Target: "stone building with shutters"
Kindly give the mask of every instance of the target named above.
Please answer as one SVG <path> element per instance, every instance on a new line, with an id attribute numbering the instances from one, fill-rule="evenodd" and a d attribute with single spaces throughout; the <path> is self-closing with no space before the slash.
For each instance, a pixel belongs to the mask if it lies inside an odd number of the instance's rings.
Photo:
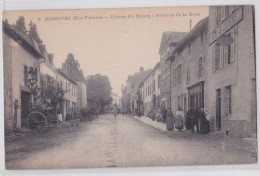
<path id="1" fill-rule="evenodd" d="M 154 67 L 151 72 L 147 75 L 141 83 L 139 87 L 139 89 L 141 100 L 143 103 L 143 111 L 144 115 L 148 115 L 151 110 L 152 110 L 156 112 L 160 109 L 160 72 L 161 74 L 160 66 L 160 62 L 158 62 Z"/>
<path id="2" fill-rule="evenodd" d="M 209 61 L 208 60 L 208 37 L 207 39 L 208 31 L 208 16 L 198 22 L 190 32 L 177 44 L 168 57 L 166 61 L 171 63 L 170 64 L 171 80 L 170 84 L 171 88 L 171 108 L 173 112 L 177 111 L 178 107 L 180 107 L 185 115 L 189 108 L 189 107 L 195 109 L 208 108 L 208 98 L 209 94 L 208 89 L 208 77 L 207 70 Z"/>
<path id="3" fill-rule="evenodd" d="M 172 50 L 174 49 L 178 42 L 182 40 L 187 33 L 185 32 L 173 32 L 167 31 L 163 33 L 159 50 L 160 58 L 160 67 L 161 72 L 160 77 L 160 92 L 161 98 L 160 103 L 161 107 L 170 108 L 171 101 L 170 100 L 170 63 L 165 61 L 168 59 L 168 58 Z"/>
<path id="4" fill-rule="evenodd" d="M 60 69 L 57 69 L 57 82 L 61 89 L 65 91 L 66 91 L 60 104 L 59 105 L 60 110 L 62 115 L 62 120 L 65 120 L 67 115 L 70 114 L 73 118 L 73 114 L 76 110 L 77 112 L 77 99 L 78 95 L 77 90 L 77 83 L 73 80 L 65 73 Z"/>
<path id="5" fill-rule="evenodd" d="M 208 75 L 210 96 L 209 97 L 209 112 L 217 130 L 236 136 L 243 137 L 256 136 L 257 117 L 256 110 L 256 75 L 254 29 L 254 6 L 215 6 L 213 7 L 209 7 L 209 59 L 210 61 Z M 233 39 L 230 45 L 223 46 L 219 42 L 223 36 L 228 36 Z"/>
<path id="6" fill-rule="evenodd" d="M 29 79 L 32 78 L 36 81 L 36 85 L 40 85 L 39 76 L 40 62 L 43 60 L 41 54 L 38 43 L 33 39 L 26 34 L 18 30 L 14 25 L 10 25 L 7 21 L 3 21 L 3 46 L 4 86 L 4 114 L 5 132 L 10 131 L 14 128 L 26 127 L 26 120 L 28 113 L 28 109 L 34 100 L 34 95 L 30 88 L 31 83 L 30 83 Z M 17 101 L 17 107 L 15 105 Z M 32 75 L 32 71 L 34 72 Z"/>
<path id="7" fill-rule="evenodd" d="M 72 64 L 70 63 L 66 63 L 66 62 L 62 64 L 62 66 L 61 71 L 66 74 L 69 78 L 75 82 L 77 86 L 76 85 L 77 99 L 77 110 L 88 107 L 87 106 L 87 83 L 85 78 L 83 72 L 76 67 Z"/>

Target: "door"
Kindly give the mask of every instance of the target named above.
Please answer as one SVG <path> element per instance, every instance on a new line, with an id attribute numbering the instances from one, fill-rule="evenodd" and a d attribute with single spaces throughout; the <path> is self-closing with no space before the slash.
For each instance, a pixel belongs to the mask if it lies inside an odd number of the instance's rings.
<path id="1" fill-rule="evenodd" d="M 255 79 L 252 79 L 252 83 L 251 96 L 251 133 L 256 136 L 257 132 L 257 109 L 256 96 L 257 98 L 256 93 L 256 83 Z"/>
<path id="2" fill-rule="evenodd" d="M 30 102 L 30 93 L 23 91 L 21 91 L 21 125 L 22 127 L 26 127 L 27 125 L 27 118 L 29 114 Z"/>
<path id="3" fill-rule="evenodd" d="M 187 102 L 186 93 L 184 96 L 184 114 L 186 117 L 187 107 Z"/>
<path id="4" fill-rule="evenodd" d="M 217 130 L 221 130 L 221 91 L 222 90 L 218 89 L 216 91 L 216 126 Z"/>

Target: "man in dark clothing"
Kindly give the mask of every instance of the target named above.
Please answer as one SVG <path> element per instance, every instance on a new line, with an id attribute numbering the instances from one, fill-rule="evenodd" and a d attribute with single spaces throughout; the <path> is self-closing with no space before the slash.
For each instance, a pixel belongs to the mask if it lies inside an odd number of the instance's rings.
<path id="1" fill-rule="evenodd" d="M 161 113 L 163 116 L 163 122 L 166 123 L 167 113 L 167 109 L 166 111 L 165 107 L 163 107 Z"/>
<path id="2" fill-rule="evenodd" d="M 199 119 L 199 114 L 198 109 L 197 111 L 196 109 L 192 111 L 191 120 L 191 125 L 192 133 L 194 132 L 194 128 L 196 125 L 197 133 L 199 133 L 199 123 L 198 125 Z"/>
<path id="3" fill-rule="evenodd" d="M 186 114 L 186 118 L 185 122 L 186 120 L 185 126 L 186 130 L 191 130 L 192 128 L 192 124 L 191 119 L 193 112 L 191 108 L 189 106 L 189 109 Z"/>
<path id="4" fill-rule="evenodd" d="M 203 108 L 202 108 L 200 112 L 200 123 L 199 121 L 200 125 L 199 123 L 200 129 L 200 133 L 203 134 L 209 133 L 210 129 L 209 121 L 206 119 L 206 115 Z"/>

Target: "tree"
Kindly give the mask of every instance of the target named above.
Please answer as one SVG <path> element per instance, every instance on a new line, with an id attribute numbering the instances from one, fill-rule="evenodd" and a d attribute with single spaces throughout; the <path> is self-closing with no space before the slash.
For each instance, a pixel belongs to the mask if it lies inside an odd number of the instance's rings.
<path id="1" fill-rule="evenodd" d="M 27 29 L 26 31 L 25 20 L 26 19 L 22 16 L 20 16 L 16 22 L 15 26 L 16 26 L 17 29 L 24 33 L 26 33 Z"/>
<path id="2" fill-rule="evenodd" d="M 112 90 L 110 82 L 108 77 L 98 74 L 94 75 L 92 75 L 88 76 L 87 81 L 87 91 L 88 103 L 89 107 L 93 107 L 97 108 L 102 111 L 104 111 L 105 106 L 111 104 L 112 100 L 111 93 Z"/>
<path id="3" fill-rule="evenodd" d="M 73 54 L 71 53 L 70 52 L 67 56 L 67 58 L 65 62 L 66 63 L 77 69 L 79 72 L 80 70 L 80 65 L 76 59 L 75 59 Z"/>
<path id="4" fill-rule="evenodd" d="M 37 31 L 37 27 L 36 24 L 32 23 L 32 20 L 29 25 L 30 29 L 29 27 L 29 36 L 31 36 L 37 43 L 42 44 L 42 40 L 41 40 Z"/>

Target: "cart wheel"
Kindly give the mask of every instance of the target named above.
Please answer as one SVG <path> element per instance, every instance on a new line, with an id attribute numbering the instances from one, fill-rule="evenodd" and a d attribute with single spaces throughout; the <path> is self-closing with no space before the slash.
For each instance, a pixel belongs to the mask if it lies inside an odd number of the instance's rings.
<path id="1" fill-rule="evenodd" d="M 46 118 L 47 118 L 47 126 L 50 128 L 56 127 L 58 125 L 58 121 L 57 117 L 53 114 L 49 114 Z"/>
<path id="2" fill-rule="evenodd" d="M 42 131 L 46 128 L 47 124 L 47 120 L 45 116 L 42 113 L 38 112 L 34 112 L 30 113 L 27 119 L 27 127 L 32 130 Z"/>

